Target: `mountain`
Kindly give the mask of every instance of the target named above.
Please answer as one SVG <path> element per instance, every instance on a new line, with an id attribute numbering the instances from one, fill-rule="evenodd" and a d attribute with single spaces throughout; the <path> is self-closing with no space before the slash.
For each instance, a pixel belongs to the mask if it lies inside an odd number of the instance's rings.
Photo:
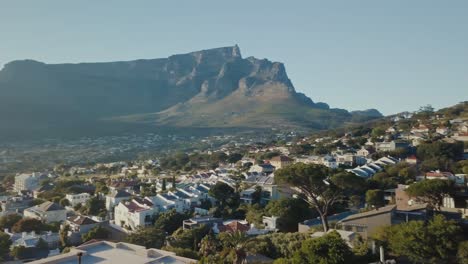
<path id="1" fill-rule="evenodd" d="M 357 116 L 361 119 L 368 119 L 382 116 L 377 112 L 369 114 L 353 113 L 340 109 L 330 109 L 326 103 L 316 103 L 303 94 L 297 92 L 288 77 L 282 63 L 252 57 L 242 58 L 238 45 L 231 47 L 225 47 L 171 56 L 167 58 L 104 63 L 48 64 L 31 60 L 15 61 L 7 64 L 0 72 L 0 122 L 8 125 L 8 130 L 12 133 L 39 130 L 45 130 L 69 128 L 75 131 L 84 127 L 95 129 L 105 125 L 131 126 L 140 124 L 174 127 L 301 127 L 320 129 L 335 127 L 350 121 Z"/>

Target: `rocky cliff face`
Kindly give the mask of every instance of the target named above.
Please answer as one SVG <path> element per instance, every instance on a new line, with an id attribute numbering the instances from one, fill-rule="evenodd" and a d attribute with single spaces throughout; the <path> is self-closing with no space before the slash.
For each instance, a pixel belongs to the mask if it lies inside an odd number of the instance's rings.
<path id="1" fill-rule="evenodd" d="M 325 103 L 315 103 L 303 94 L 297 93 L 287 75 L 283 64 L 254 58 L 242 58 L 239 46 L 233 46 L 200 51 L 172 56 L 162 59 L 139 60 L 122 62 L 66 64 L 49 64 L 28 60 L 10 62 L 0 72 L 0 121 L 21 128 L 35 126 L 46 123 L 61 125 L 67 123 L 78 125 L 82 122 L 99 122 L 104 119 L 130 123 L 151 123 L 170 126 L 191 126 L 210 127 L 215 126 L 266 127 L 274 125 L 285 126 L 302 126 L 318 128 L 332 127 L 351 118 L 352 114 L 346 111 L 330 109 Z"/>

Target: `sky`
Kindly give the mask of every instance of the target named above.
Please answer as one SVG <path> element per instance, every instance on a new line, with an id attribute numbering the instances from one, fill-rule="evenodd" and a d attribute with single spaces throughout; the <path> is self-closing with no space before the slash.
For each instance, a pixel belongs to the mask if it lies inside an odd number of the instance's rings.
<path id="1" fill-rule="evenodd" d="M 290 1 L 262 1 L 178 0 L 158 1 L 82 0 L 78 1 L 46 0 L 36 1 L 17 0 L 1 2 L 0 7 L 0 67 L 9 61 L 21 59 L 32 59 L 48 63 L 109 61 L 159 58 L 181 53 L 238 44 L 244 57 L 250 56 L 283 62 L 296 90 L 304 93 L 317 102 L 322 101 L 333 107 L 355 110 L 375 108 L 386 114 L 417 110 L 420 106 L 430 104 L 436 108 L 449 106 L 468 99 L 468 1 L 397 0 L 387 1 L 364 0 Z"/>

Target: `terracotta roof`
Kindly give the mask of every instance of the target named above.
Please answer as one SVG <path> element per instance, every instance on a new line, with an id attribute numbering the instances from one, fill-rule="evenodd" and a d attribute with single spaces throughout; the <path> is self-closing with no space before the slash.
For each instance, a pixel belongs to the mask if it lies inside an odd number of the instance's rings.
<path id="1" fill-rule="evenodd" d="M 131 213 L 143 211 L 148 210 L 148 208 L 140 206 L 134 201 L 129 201 L 131 202 L 124 202 L 122 203 Z"/>
<path id="2" fill-rule="evenodd" d="M 427 172 L 425 176 L 428 177 L 448 177 L 453 175 L 452 173 L 448 172 L 435 172 L 431 171 L 433 172 Z"/>
<path id="3" fill-rule="evenodd" d="M 234 221 L 226 225 L 221 225 L 217 228 L 221 231 L 219 232 L 228 232 L 232 233 L 237 231 L 246 232 L 249 230 L 250 230 L 250 226 L 245 224 L 243 224 L 238 221 Z"/>

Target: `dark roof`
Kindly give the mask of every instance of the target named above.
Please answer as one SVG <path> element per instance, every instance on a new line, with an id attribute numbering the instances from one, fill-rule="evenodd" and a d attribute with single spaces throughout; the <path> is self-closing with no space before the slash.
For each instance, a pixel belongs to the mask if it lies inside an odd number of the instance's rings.
<path id="1" fill-rule="evenodd" d="M 48 201 L 37 206 L 37 210 L 38 209 L 41 211 L 45 211 L 43 212 L 49 211 L 66 210 L 63 207 L 56 203 L 55 203 Z"/>
<path id="2" fill-rule="evenodd" d="M 114 192 L 109 195 L 110 197 L 117 198 L 131 197 L 132 195 L 129 193 L 125 191 L 121 190 L 118 190 Z"/>
<path id="3" fill-rule="evenodd" d="M 69 221 L 75 224 L 80 225 L 87 225 L 99 223 L 86 216 L 83 216 L 79 215 L 77 216 L 72 216 L 67 219 Z"/>
<path id="4" fill-rule="evenodd" d="M 289 161 L 293 161 L 292 159 L 286 156 L 282 155 L 278 156 L 276 156 L 271 159 L 271 161 L 279 161 L 284 162 L 282 161 L 286 162 Z"/>
<path id="5" fill-rule="evenodd" d="M 330 222 L 335 221 L 339 221 L 346 218 L 347 217 L 352 215 L 356 213 L 351 211 L 347 211 L 345 212 L 344 212 L 332 215 L 327 217 L 328 221 Z M 309 226 L 309 227 L 319 225 L 323 224 L 322 223 L 320 218 L 305 220 L 303 223 L 303 224 Z"/>
<path id="6" fill-rule="evenodd" d="M 345 222 L 358 219 L 363 218 L 369 217 L 381 214 L 388 213 L 392 211 L 396 208 L 396 205 L 390 205 L 383 207 L 373 210 L 361 213 L 351 215 L 340 221 L 338 222 Z"/>

